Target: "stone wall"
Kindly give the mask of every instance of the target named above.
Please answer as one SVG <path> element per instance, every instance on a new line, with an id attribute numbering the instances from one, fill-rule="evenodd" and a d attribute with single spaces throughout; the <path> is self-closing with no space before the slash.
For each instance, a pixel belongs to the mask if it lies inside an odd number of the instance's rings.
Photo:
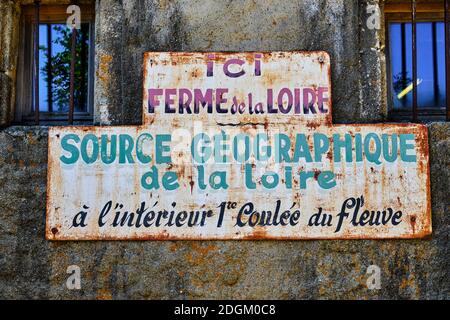
<path id="1" fill-rule="evenodd" d="M 17 63 L 18 46 L 19 40 L 19 28 L 20 4 L 12 0 L 6 0 L 0 2 L 0 79 L 0 127 L 1 127 L 11 122 L 14 113 L 15 95 L 15 87 Z"/>
<path id="2" fill-rule="evenodd" d="M 371 0 L 302 0 L 298 1 L 276 0 L 267 1 L 261 0 L 232 1 L 212 0 L 142 1 L 96 0 L 95 63 L 95 124 L 139 124 L 141 120 L 142 74 L 143 56 L 144 51 L 228 51 L 325 50 L 332 56 L 332 74 L 333 116 L 336 123 L 381 121 L 386 118 L 383 40 L 383 32 L 366 28 L 367 13 L 366 8 L 368 3 L 379 3 Z M 1 19 L 0 66 L 0 127 L 9 124 L 14 117 L 16 69 L 17 62 L 20 24 L 20 4 L 32 4 L 33 0 L 3 0 L 0 4 Z M 42 0 L 42 4 L 68 4 L 70 0 Z M 92 0 L 85 0 L 80 3 L 92 3 Z"/>
<path id="3" fill-rule="evenodd" d="M 338 0 L 312 0 L 290 1 L 283 0 L 259 1 L 184 0 L 176 1 L 127 1 L 122 6 L 118 0 L 102 0 L 97 2 L 96 39 L 96 63 L 95 104 L 99 110 L 95 121 L 104 124 L 139 124 L 141 120 L 142 75 L 143 55 L 144 51 L 250 51 L 325 50 L 330 54 L 332 63 L 332 75 L 333 119 L 338 123 L 381 121 L 386 117 L 386 107 L 382 71 L 384 67 L 384 56 L 381 46 L 384 32 L 366 29 L 367 3 L 378 3 L 374 1 Z"/>
<path id="4" fill-rule="evenodd" d="M 47 151 L 47 131 L 45 127 L 10 127 L 0 130 L 0 298 L 134 298 L 138 299 L 193 298 L 293 299 L 322 298 L 384 298 L 450 298 L 449 278 L 450 262 L 449 244 L 450 188 L 450 123 L 429 124 L 432 198 L 433 234 L 431 239 L 392 241 L 180 241 L 52 242 L 44 240 Z M 336 0 L 262 1 L 179 0 L 175 1 L 113 0 L 96 0 L 95 122 L 103 124 L 139 124 L 141 119 L 142 73 L 143 51 L 298 50 L 327 50 L 332 58 L 332 88 L 335 123 L 383 122 L 386 115 L 385 71 L 383 45 L 383 31 L 366 30 L 366 4 L 378 1 Z M 14 85 L 18 20 L 20 10 L 19 1 L 7 0 L 0 3 L 1 28 L 0 61 L 0 124 L 6 125 L 14 102 Z M 82 290 L 67 290 L 65 284 L 67 277 L 66 268 L 73 263 L 81 267 Z M 381 266 L 382 290 L 368 290 L 366 284 L 368 265 Z M 67 3 L 55 0 L 46 3 Z"/>
<path id="5" fill-rule="evenodd" d="M 450 298 L 449 291 L 450 250 L 449 244 L 450 136 L 450 124 L 430 124 L 430 149 L 432 194 L 433 236 L 426 240 L 378 241 L 181 241 L 51 242 L 44 239 L 45 198 L 46 190 L 47 132 L 45 128 L 11 127 L 0 132 L 0 201 L 1 205 L 0 239 L 0 298 L 131 298 L 142 299 L 228 298 L 256 299 L 359 298 L 405 299 L 410 298 Z M 65 283 L 67 277 L 66 268 L 73 263 L 81 267 L 83 288 L 79 291 L 67 290 Z M 368 290 L 366 285 L 368 265 L 381 266 L 382 290 Z"/>

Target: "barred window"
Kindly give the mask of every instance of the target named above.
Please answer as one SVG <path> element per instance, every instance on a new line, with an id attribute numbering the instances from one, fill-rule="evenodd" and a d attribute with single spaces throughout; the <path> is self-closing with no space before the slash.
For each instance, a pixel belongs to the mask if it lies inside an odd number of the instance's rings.
<path id="1" fill-rule="evenodd" d="M 93 121 L 93 37 L 94 33 L 93 12 L 92 7 L 84 6 L 81 10 L 81 21 L 80 28 L 75 30 L 74 36 L 72 28 L 68 27 L 66 21 L 69 15 L 66 11 L 68 6 L 38 6 L 32 5 L 23 7 L 22 14 L 21 39 L 21 52 L 19 56 L 18 84 L 17 105 L 15 115 L 15 122 L 23 124 L 33 124 L 37 122 L 43 124 L 66 124 L 71 116 L 74 123 L 88 123 Z M 38 47 L 36 53 L 35 40 L 38 34 Z M 37 8 L 39 13 L 39 23 L 36 18 Z M 73 110 L 71 114 L 71 98 L 73 105 Z M 71 81 L 74 89 L 71 92 Z M 38 71 L 36 74 L 36 62 L 38 67 Z M 36 114 L 37 107 L 39 112 Z"/>
<path id="2" fill-rule="evenodd" d="M 450 116 L 448 104 L 450 100 L 447 96 L 447 90 L 449 81 L 447 73 L 448 63 L 446 59 L 446 50 L 445 6 L 449 0 L 429 2 L 408 0 L 406 1 L 386 1 L 385 8 L 386 28 L 388 92 L 389 114 L 391 120 L 398 121 L 429 121 L 444 120 Z M 416 93 L 416 99 L 414 99 L 414 82 Z"/>

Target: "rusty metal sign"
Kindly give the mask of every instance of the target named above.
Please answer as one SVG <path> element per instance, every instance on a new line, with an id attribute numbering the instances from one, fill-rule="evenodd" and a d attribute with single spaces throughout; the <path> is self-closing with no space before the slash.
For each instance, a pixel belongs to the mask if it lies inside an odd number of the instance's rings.
<path id="1" fill-rule="evenodd" d="M 427 127 L 417 124 L 333 125 L 331 119 L 330 58 L 325 52 L 216 53 L 146 53 L 144 62 L 143 125 L 114 127 L 51 127 L 49 133 L 49 148 L 46 238 L 53 240 L 150 239 L 363 239 L 420 238 L 431 234 L 431 218 Z"/>

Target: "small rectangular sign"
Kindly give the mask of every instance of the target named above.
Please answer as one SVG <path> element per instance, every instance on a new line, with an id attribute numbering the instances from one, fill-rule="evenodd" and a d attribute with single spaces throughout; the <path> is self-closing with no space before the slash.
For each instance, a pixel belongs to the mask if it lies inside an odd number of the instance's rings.
<path id="1" fill-rule="evenodd" d="M 190 121 L 200 121 L 204 124 L 216 125 L 225 124 L 257 123 L 269 125 L 284 124 L 307 124 L 312 125 L 331 124 L 331 96 L 330 59 L 327 52 L 273 52 L 225 53 L 221 52 L 199 53 L 162 53 L 148 52 L 144 56 L 143 124 L 174 122 L 171 127 L 182 126 Z"/>
<path id="2" fill-rule="evenodd" d="M 325 52 L 275 52 L 271 53 L 146 53 L 144 64 L 143 126 L 110 127 L 50 127 L 49 144 L 46 238 L 51 240 L 152 239 L 365 239 L 420 238 L 431 234 L 430 183 L 427 127 L 417 124 L 332 125 L 331 119 L 330 60 Z"/>

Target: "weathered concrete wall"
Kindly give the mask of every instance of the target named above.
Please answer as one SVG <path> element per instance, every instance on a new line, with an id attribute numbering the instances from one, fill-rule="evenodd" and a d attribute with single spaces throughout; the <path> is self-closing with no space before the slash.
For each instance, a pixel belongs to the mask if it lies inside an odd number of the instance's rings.
<path id="1" fill-rule="evenodd" d="M 141 120 L 142 72 L 144 51 L 233 51 L 324 50 L 330 53 L 332 64 L 332 77 L 333 115 L 335 123 L 362 122 L 372 122 L 384 119 L 386 112 L 382 70 L 384 66 L 384 56 L 380 46 L 383 32 L 366 28 L 367 13 L 366 9 L 367 3 L 375 3 L 379 1 L 335 0 L 311 0 L 289 1 L 284 0 L 258 1 L 187 0 L 167 1 L 129 1 L 101 0 L 97 2 L 96 37 L 96 63 L 95 104 L 98 110 L 95 122 L 106 124 L 139 124 Z"/>
<path id="2" fill-rule="evenodd" d="M 330 53 L 333 65 L 332 80 L 333 84 L 334 120 L 341 123 L 350 122 L 372 122 L 382 120 L 387 116 L 383 81 L 384 57 L 382 47 L 383 31 L 366 29 L 367 14 L 366 9 L 367 3 L 378 3 L 378 0 L 310 0 L 288 1 L 284 0 L 258 1 L 185 0 L 169 1 L 163 0 L 141 1 L 96 0 L 96 35 L 95 122 L 103 124 L 139 124 L 141 120 L 142 73 L 143 55 L 145 51 L 183 51 L 324 50 Z M 4 126 L 13 120 L 15 97 L 16 68 L 18 51 L 20 4 L 32 4 L 34 0 L 2 0 L 0 4 L 1 22 L 0 31 L 0 126 Z M 41 0 L 42 4 L 69 4 L 70 0 Z M 82 0 L 82 4 L 95 2 L 93 0 Z"/>
<path id="3" fill-rule="evenodd" d="M 49 242 L 44 239 L 47 153 L 47 130 L 42 127 L 12 127 L 0 130 L 0 298 L 276 298 L 450 298 L 449 218 L 450 214 L 450 123 L 430 124 L 430 154 L 432 181 L 433 236 L 427 240 L 381 241 L 251 241 L 71 242 Z M 142 78 L 142 55 L 144 51 L 255 50 L 327 50 L 332 56 L 334 115 L 334 123 L 383 121 L 385 114 L 383 32 L 365 29 L 366 4 L 373 1 L 340 0 L 258 1 L 221 1 L 217 0 L 191 1 L 98 0 L 96 6 L 96 79 L 95 88 L 96 122 L 104 124 L 139 124 L 141 117 Z M 83 289 L 72 291 L 66 289 L 66 268 L 73 263 L 81 267 Z M 366 286 L 366 270 L 371 263 L 381 267 L 382 289 L 370 291 Z"/>
<path id="4" fill-rule="evenodd" d="M 405 298 L 450 298 L 450 249 L 449 245 L 450 217 L 449 197 L 450 183 L 450 124 L 430 124 L 432 192 L 433 236 L 427 240 L 382 241 L 225 241 L 97 242 L 51 242 L 44 240 L 45 192 L 46 186 L 47 134 L 44 128 L 26 127 L 11 127 L 0 132 L 0 201 L 1 205 L 0 239 L 0 298 L 148 298 L 278 298 L 282 299 L 315 298 Z M 82 290 L 68 291 L 65 284 L 67 277 L 66 268 L 73 264 L 80 266 L 82 274 Z M 381 267 L 382 290 L 368 290 L 366 286 L 367 267 L 373 263 Z"/>
<path id="5" fill-rule="evenodd" d="M 0 2 L 0 87 L 0 128 L 11 121 L 14 108 L 15 94 L 15 87 L 18 49 L 19 39 L 19 27 L 20 7 L 19 3 L 12 0 L 4 0 Z"/>

